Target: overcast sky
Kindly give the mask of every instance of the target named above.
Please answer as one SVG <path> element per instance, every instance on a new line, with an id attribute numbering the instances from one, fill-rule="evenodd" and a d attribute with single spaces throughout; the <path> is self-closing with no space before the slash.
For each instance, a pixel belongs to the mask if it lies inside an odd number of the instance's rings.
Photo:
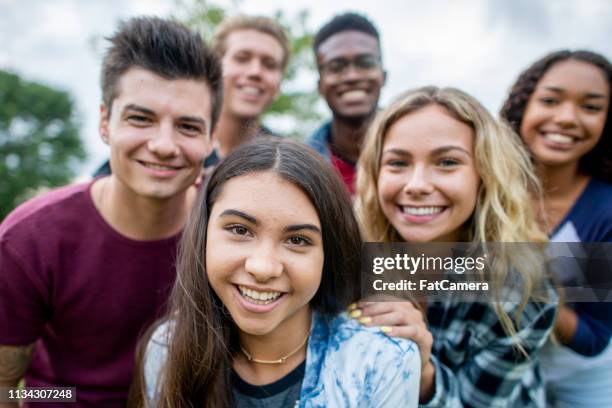
<path id="1" fill-rule="evenodd" d="M 548 51 L 563 48 L 588 48 L 612 58 L 612 0 L 433 0 L 428 2 L 407 0 L 330 0 L 313 2 L 309 0 L 244 0 L 236 7 L 232 1 L 218 0 L 213 2 L 245 13 L 271 15 L 280 8 L 291 17 L 300 9 L 309 9 L 309 27 L 315 30 L 336 14 L 349 10 L 360 12 L 370 17 L 381 31 L 384 64 L 389 76 L 380 101 L 385 105 L 398 93 L 408 88 L 430 84 L 459 87 L 475 96 L 496 114 L 509 88 L 521 70 Z M 69 91 L 74 97 L 82 123 L 82 134 L 90 156 L 82 171 L 88 175 L 108 155 L 107 148 L 99 139 L 97 132 L 98 108 L 101 96 L 98 83 L 102 46 L 94 41 L 113 32 L 119 20 L 142 14 L 168 16 L 176 11 L 176 2 L 172 0 L 112 0 L 99 2 L 82 0 L 0 0 L 0 68 L 14 71 L 27 79 L 39 81 Z"/>

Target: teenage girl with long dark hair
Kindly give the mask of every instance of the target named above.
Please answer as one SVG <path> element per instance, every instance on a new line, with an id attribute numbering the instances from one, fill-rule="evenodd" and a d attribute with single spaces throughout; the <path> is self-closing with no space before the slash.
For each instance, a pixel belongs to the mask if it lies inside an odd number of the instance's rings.
<path id="1" fill-rule="evenodd" d="M 140 364 L 141 376 L 139 399 L 149 406 L 174 407 L 197 406 L 259 406 L 408 407 L 417 405 L 420 364 L 418 348 L 412 341 L 388 337 L 380 329 L 364 327 L 341 312 L 355 299 L 360 269 L 361 238 L 348 195 L 333 169 L 308 148 L 291 141 L 261 139 L 236 149 L 220 163 L 199 195 L 183 236 L 177 267 L 178 277 L 171 297 L 170 310 L 164 323 L 156 328 L 149 341 Z"/>

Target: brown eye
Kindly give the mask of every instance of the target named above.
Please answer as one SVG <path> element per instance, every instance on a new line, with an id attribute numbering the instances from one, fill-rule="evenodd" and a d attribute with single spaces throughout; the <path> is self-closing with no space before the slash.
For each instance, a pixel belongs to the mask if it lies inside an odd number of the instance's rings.
<path id="1" fill-rule="evenodd" d="M 295 246 L 305 246 L 312 245 L 312 242 L 308 239 L 302 236 L 293 236 L 288 239 L 289 243 Z"/>

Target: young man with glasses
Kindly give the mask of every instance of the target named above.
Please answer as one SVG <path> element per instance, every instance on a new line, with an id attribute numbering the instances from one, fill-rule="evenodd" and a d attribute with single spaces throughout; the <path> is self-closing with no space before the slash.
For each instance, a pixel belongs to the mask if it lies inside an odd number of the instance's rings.
<path id="1" fill-rule="evenodd" d="M 379 33 L 371 21 L 360 15 L 353 13 L 346 13 L 335 17 L 318 31 L 314 40 L 314 50 L 319 73 L 318 88 L 320 95 L 324 97 L 333 115 L 332 120 L 324 124 L 308 139 L 308 144 L 329 160 L 341 175 L 349 191 L 354 194 L 356 165 L 362 141 L 368 126 L 377 109 L 381 89 L 385 82 L 386 74 L 382 67 Z"/>

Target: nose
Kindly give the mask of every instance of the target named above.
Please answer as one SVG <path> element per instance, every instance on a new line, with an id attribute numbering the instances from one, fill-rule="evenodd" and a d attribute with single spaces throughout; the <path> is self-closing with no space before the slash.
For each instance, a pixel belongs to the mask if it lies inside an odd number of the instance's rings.
<path id="1" fill-rule="evenodd" d="M 256 58 L 252 58 L 248 66 L 248 75 L 257 77 L 261 76 L 263 67 L 261 62 L 260 59 Z"/>
<path id="2" fill-rule="evenodd" d="M 363 78 L 363 73 L 356 67 L 354 63 L 349 63 L 344 70 L 343 74 L 342 72 L 342 77 L 344 81 L 357 81 Z"/>
<path id="3" fill-rule="evenodd" d="M 560 126 L 564 128 L 570 128 L 576 126 L 577 121 L 576 108 L 575 104 L 571 102 L 567 101 L 557 106 L 554 119 L 556 123 Z"/>
<path id="4" fill-rule="evenodd" d="M 407 179 L 405 183 L 403 191 L 407 194 L 413 196 L 432 194 L 433 190 L 433 185 L 431 182 L 429 172 L 425 165 L 415 165 L 412 172 L 406 175 Z"/>
<path id="5" fill-rule="evenodd" d="M 160 123 L 157 133 L 148 141 L 147 146 L 150 151 L 160 157 L 165 158 L 173 157 L 179 155 L 179 147 L 175 143 L 173 137 L 174 127 L 172 123 Z"/>
<path id="6" fill-rule="evenodd" d="M 278 256 L 277 250 L 272 243 L 263 243 L 257 246 L 246 260 L 245 265 L 245 271 L 249 274 L 258 282 L 266 282 L 281 275 L 283 271 L 283 265 Z"/>

